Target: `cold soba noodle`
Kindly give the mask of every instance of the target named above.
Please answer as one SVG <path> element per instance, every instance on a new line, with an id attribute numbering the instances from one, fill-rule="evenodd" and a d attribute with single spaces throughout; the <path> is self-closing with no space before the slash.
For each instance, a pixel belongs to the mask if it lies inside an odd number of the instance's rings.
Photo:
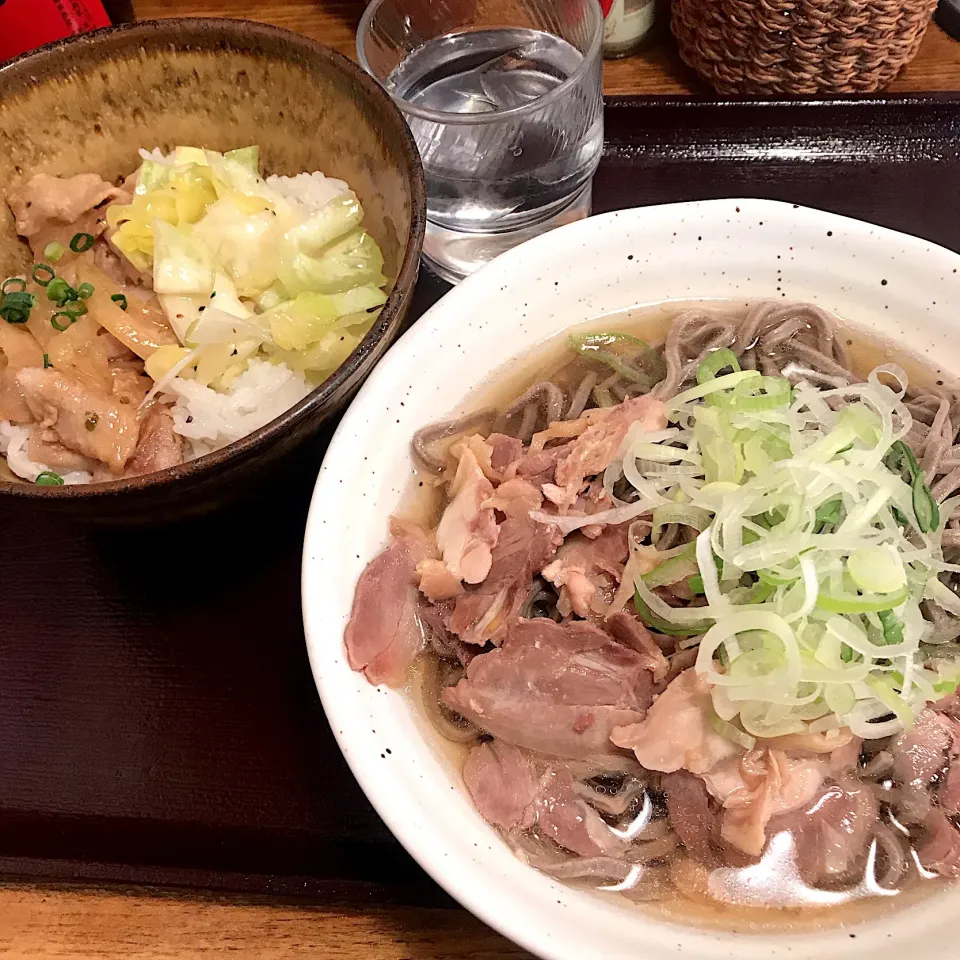
<path id="1" fill-rule="evenodd" d="M 675 316 L 659 348 L 623 332 L 569 336 L 564 359 L 512 392 L 507 402 L 453 422 L 424 427 L 412 440 L 416 459 L 433 477 L 443 500 L 430 528 L 394 518 L 390 543 L 361 576 L 345 641 L 351 664 L 375 683 L 403 684 L 418 661 L 425 709 L 442 736 L 465 746 L 464 782 L 478 810 L 525 862 L 554 877 L 688 913 L 691 903 L 766 907 L 766 919 L 795 917 L 798 907 L 827 908 L 921 889 L 925 880 L 960 876 L 960 524 L 960 395 L 946 386 L 909 386 L 903 368 L 889 362 L 862 376 L 834 316 L 812 305 L 763 302 L 735 316 L 697 307 Z"/>

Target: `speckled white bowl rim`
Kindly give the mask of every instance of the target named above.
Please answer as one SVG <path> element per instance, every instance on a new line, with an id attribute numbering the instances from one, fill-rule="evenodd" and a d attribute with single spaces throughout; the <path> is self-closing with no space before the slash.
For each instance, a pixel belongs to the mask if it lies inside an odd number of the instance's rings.
<path id="1" fill-rule="evenodd" d="M 941 960 L 960 956 L 960 885 L 867 924 L 800 934 L 737 934 L 698 929 L 655 919 L 616 901 L 569 888 L 521 864 L 475 812 L 450 763 L 439 756 L 403 694 L 371 685 L 347 666 L 341 638 L 358 575 L 386 540 L 388 516 L 399 506 L 412 473 L 408 442 L 416 429 L 457 409 L 467 394 L 510 360 L 575 323 L 635 305 L 677 298 L 785 298 L 815 302 L 854 322 L 894 338 L 960 374 L 960 342 L 955 325 L 960 314 L 960 256 L 928 242 L 854 220 L 778 202 L 744 199 L 645 207 L 594 217 L 541 236 L 499 257 L 445 296 L 392 347 L 363 387 L 334 436 L 318 479 L 308 521 L 303 558 L 303 608 L 310 663 L 329 721 L 352 771 L 383 820 L 424 869 L 466 908 L 511 939 L 546 960 L 659 960 L 687 956 L 702 960 L 780 958 L 795 960 L 901 960 L 905 955 Z"/>

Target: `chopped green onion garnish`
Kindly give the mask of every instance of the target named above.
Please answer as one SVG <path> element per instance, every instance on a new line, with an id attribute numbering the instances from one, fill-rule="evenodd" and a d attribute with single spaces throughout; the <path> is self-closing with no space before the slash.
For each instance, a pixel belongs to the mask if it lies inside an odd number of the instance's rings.
<path id="1" fill-rule="evenodd" d="M 46 288 L 47 298 L 51 301 L 61 305 L 69 300 L 78 298 L 76 292 L 67 281 L 60 277 L 57 277 L 49 282 Z"/>
<path id="2" fill-rule="evenodd" d="M 739 746 L 743 749 L 749 751 L 753 749 L 756 744 L 756 738 L 747 734 L 734 725 L 724 720 L 714 713 L 709 718 L 709 723 L 711 727 L 716 733 Z"/>
<path id="3" fill-rule="evenodd" d="M 43 356 L 44 368 L 50 368 L 53 366 L 49 359 L 49 355 L 45 353 Z"/>
<path id="4" fill-rule="evenodd" d="M 126 311 L 128 307 L 128 302 L 126 297 L 123 293 L 119 293 L 111 296 L 111 300 L 119 305 L 122 310 Z"/>
<path id="5" fill-rule="evenodd" d="M 32 279 L 39 285 L 45 287 L 55 278 L 55 271 L 47 263 L 37 263 L 34 267 L 32 273 Z"/>
<path id="6" fill-rule="evenodd" d="M 46 246 L 43 252 L 44 258 L 55 263 L 61 259 L 65 251 L 65 249 L 62 244 L 56 241 L 53 241 Z"/>
<path id="7" fill-rule="evenodd" d="M 75 319 L 86 314 L 89 311 L 87 305 L 81 300 L 76 300 L 74 301 L 70 301 L 63 305 L 63 311 Z"/>
<path id="8" fill-rule="evenodd" d="M 37 477 L 35 481 L 36 485 L 45 486 L 57 486 L 64 485 L 64 480 L 60 475 L 52 471 L 42 471 Z"/>
<path id="9" fill-rule="evenodd" d="M 75 316 L 64 311 L 58 311 L 51 316 L 50 321 L 51 325 L 57 330 L 61 332 L 65 331 L 76 320 Z M 61 324 L 57 319 L 62 317 L 66 319 L 66 323 Z"/>
<path id="10" fill-rule="evenodd" d="M 15 292 L 22 292 L 26 290 L 26 281 L 19 277 L 10 277 L 5 280 L 0 288 L 0 292 L 4 295 Z"/>
<path id="11" fill-rule="evenodd" d="M 93 245 L 95 241 L 93 235 L 86 233 L 76 233 L 70 242 L 70 249 L 76 253 L 81 253 L 90 249 Z"/>
<path id="12" fill-rule="evenodd" d="M 87 282 L 83 282 L 77 289 L 78 296 L 83 300 L 89 299 L 93 294 L 95 290 L 94 286 Z"/>
<path id="13" fill-rule="evenodd" d="M 26 322 L 35 303 L 33 295 L 24 291 L 16 291 L 5 294 L 0 302 L 0 316 L 9 323 L 18 324 Z"/>
<path id="14" fill-rule="evenodd" d="M 688 578 L 687 583 L 690 590 L 694 595 L 704 595 L 704 586 L 702 577 L 698 574 Z"/>
<path id="15" fill-rule="evenodd" d="M 724 348 L 715 350 L 707 356 L 699 366 L 696 372 L 696 377 L 698 384 L 702 384 L 717 377 L 720 372 L 728 368 L 735 373 L 741 372 L 741 367 L 736 356 L 730 349 Z"/>

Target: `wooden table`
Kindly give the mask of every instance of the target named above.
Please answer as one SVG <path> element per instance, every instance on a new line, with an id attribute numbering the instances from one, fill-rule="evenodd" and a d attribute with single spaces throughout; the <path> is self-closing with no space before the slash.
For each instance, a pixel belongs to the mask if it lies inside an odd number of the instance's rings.
<path id="1" fill-rule="evenodd" d="M 312 907 L 140 890 L 59 889 L 11 885 L 0 886 L 0 954 L 19 957 L 92 957 L 161 958 L 231 953 L 265 959 L 310 956 L 357 960 L 501 960 L 528 956 L 462 910 L 401 909 Z M 364 4 L 361 0 L 263 0 L 259 3 L 236 0 L 134 0 L 135 13 L 142 18 L 190 15 L 240 17 L 267 21 L 308 35 L 352 57 L 355 28 Z M 664 29 L 640 55 L 607 65 L 604 88 L 608 94 L 683 94 L 706 92 L 676 56 Z M 925 39 L 920 54 L 892 86 L 893 91 L 960 90 L 960 47 L 934 26 Z"/>

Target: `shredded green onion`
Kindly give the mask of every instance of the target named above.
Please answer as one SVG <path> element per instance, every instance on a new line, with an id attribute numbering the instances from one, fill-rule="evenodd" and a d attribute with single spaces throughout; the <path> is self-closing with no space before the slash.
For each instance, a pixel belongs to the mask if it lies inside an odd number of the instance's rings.
<path id="1" fill-rule="evenodd" d="M 701 385 L 716 378 L 719 373 L 726 368 L 730 368 L 735 373 L 742 371 L 739 362 L 735 354 L 727 348 L 715 350 L 704 359 L 699 366 L 696 373 L 697 383 Z"/>
<path id="2" fill-rule="evenodd" d="M 10 277 L 5 279 L 0 287 L 0 292 L 4 295 L 15 292 L 22 292 L 26 290 L 26 281 L 19 277 Z"/>
<path id="3" fill-rule="evenodd" d="M 56 263 L 63 257 L 65 250 L 62 244 L 56 241 L 52 241 L 44 248 L 43 255 L 46 260 Z"/>
<path id="4" fill-rule="evenodd" d="M 92 296 L 95 291 L 94 286 L 88 282 L 84 282 L 77 288 L 77 292 L 80 299 L 85 300 Z"/>
<path id="5" fill-rule="evenodd" d="M 60 475 L 52 471 L 43 471 L 36 477 L 35 484 L 41 486 L 59 486 L 64 485 L 64 480 Z"/>
<path id="6" fill-rule="evenodd" d="M 50 361 L 48 354 L 44 353 L 43 356 L 43 362 L 44 368 L 50 368 L 54 365 Z"/>
<path id="7" fill-rule="evenodd" d="M 95 239 L 90 233 L 76 233 L 70 241 L 70 249 L 75 253 L 81 253 L 87 251 L 93 246 Z"/>
<path id="8" fill-rule="evenodd" d="M 712 714 L 709 719 L 710 726 L 719 735 L 748 751 L 752 750 L 756 745 L 756 738 L 745 733 L 740 729 L 731 723 L 724 720 L 716 714 Z"/>
<path id="9" fill-rule="evenodd" d="M 45 263 L 38 263 L 34 265 L 32 272 L 32 279 L 39 285 L 45 287 L 55 278 L 55 272 L 52 267 Z"/>
<path id="10" fill-rule="evenodd" d="M 58 311 L 51 316 L 50 323 L 57 331 L 62 332 L 66 330 L 70 325 L 76 321 L 76 316 L 70 313 L 63 311 Z M 60 323 L 58 318 L 66 318 L 67 323 Z"/>
<path id="11" fill-rule="evenodd" d="M 665 373 L 662 358 L 645 341 L 627 334 L 615 333 L 596 333 L 569 337 L 569 346 L 582 355 L 600 361 L 625 379 L 648 391 Z M 612 349 L 617 347 L 630 349 L 634 355 L 640 356 L 648 370 L 641 370 L 634 367 Z"/>
<path id="12" fill-rule="evenodd" d="M 111 300 L 119 305 L 122 310 L 126 311 L 128 308 L 128 302 L 126 296 L 121 293 L 111 295 Z"/>
<path id="13" fill-rule="evenodd" d="M 667 523 L 682 523 L 700 532 L 696 542 L 672 552 L 653 571 L 635 578 L 635 608 L 651 630 L 688 639 L 683 646 L 699 646 L 696 669 L 708 682 L 719 719 L 751 738 L 849 728 L 857 736 L 873 740 L 901 732 L 928 703 L 954 688 L 960 678 L 960 643 L 931 645 L 933 629 L 920 604 L 934 604 L 960 617 L 960 598 L 937 578 L 955 567 L 943 557 L 941 514 L 905 437 L 913 420 L 903 400 L 906 375 L 895 374 L 897 391 L 885 385 L 875 371 L 865 383 L 826 388 L 738 369 L 735 358 L 716 350 L 700 365 L 697 384 L 667 404 L 671 427 L 658 433 L 635 431 L 604 479 L 605 488 L 624 481 L 653 512 L 653 541 Z M 671 607 L 655 590 L 679 582 L 703 597 L 702 606 Z M 628 503 L 630 490 L 618 492 Z"/>
<path id="14" fill-rule="evenodd" d="M 665 635 L 686 637 L 695 636 L 706 633 L 712 624 L 708 621 L 703 621 L 681 625 L 672 623 L 654 613 L 638 593 L 634 597 L 635 608 L 641 620 L 650 628 Z"/>
<path id="15" fill-rule="evenodd" d="M 918 473 L 914 480 L 912 487 L 912 504 L 919 529 L 924 533 L 928 533 L 936 529 L 940 522 L 940 514 L 938 505 L 925 481 L 922 473 Z"/>
<path id="16" fill-rule="evenodd" d="M 673 584 L 699 573 L 696 557 L 696 543 L 690 543 L 683 547 L 680 552 L 661 562 L 649 572 L 642 575 L 643 582 L 651 588 Z"/>

